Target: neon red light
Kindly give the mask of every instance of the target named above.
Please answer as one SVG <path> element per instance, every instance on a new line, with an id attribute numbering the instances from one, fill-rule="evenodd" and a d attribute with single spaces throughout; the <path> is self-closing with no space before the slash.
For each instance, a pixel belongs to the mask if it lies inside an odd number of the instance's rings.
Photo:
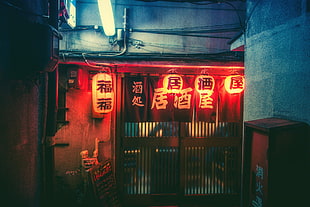
<path id="1" fill-rule="evenodd" d="M 215 81 L 213 77 L 208 75 L 200 75 L 196 77 L 195 82 L 195 88 L 197 92 L 202 93 L 208 94 L 209 96 L 212 95 L 213 91 L 214 91 Z"/>
<path id="2" fill-rule="evenodd" d="M 225 82 L 225 88 L 227 92 L 232 94 L 233 93 L 241 93 L 244 89 L 245 83 L 244 76 L 238 75 L 234 75 L 226 77 Z"/>
<path id="3" fill-rule="evenodd" d="M 104 73 L 98 73 L 93 77 L 92 88 L 92 97 L 93 113 L 94 117 L 104 113 L 108 113 L 112 111 L 113 110 L 114 102 L 114 95 L 113 84 L 111 75 Z"/>
<path id="4" fill-rule="evenodd" d="M 166 75 L 164 78 L 163 82 L 163 86 L 164 90 L 165 90 L 169 93 L 179 93 L 181 89 L 182 91 L 183 85 L 183 80 L 181 76 L 176 74 L 172 74 L 170 75 Z"/>

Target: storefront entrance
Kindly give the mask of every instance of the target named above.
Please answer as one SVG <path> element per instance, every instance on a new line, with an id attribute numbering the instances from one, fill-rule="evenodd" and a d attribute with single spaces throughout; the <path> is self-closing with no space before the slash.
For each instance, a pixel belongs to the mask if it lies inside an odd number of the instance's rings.
<path id="1" fill-rule="evenodd" d="M 224 118 L 234 110 L 234 115 L 237 110 L 241 118 L 240 100 L 243 96 L 238 96 L 237 106 L 232 104 L 228 112 L 224 112 L 220 98 L 219 91 L 215 93 L 217 97 L 212 97 L 215 103 L 210 108 L 212 112 L 200 110 L 193 100 L 192 107 L 186 107 L 187 111 L 176 111 L 173 107 L 159 115 L 149 109 L 155 109 L 156 94 L 141 94 L 140 106 L 149 106 L 132 111 L 133 101 L 138 99 L 135 93 L 131 98 L 130 89 L 135 90 L 128 85 L 128 80 L 146 87 L 143 81 L 147 81 L 143 76 L 123 76 L 123 93 L 122 107 L 124 111 L 120 128 L 117 129 L 120 136 L 117 152 L 121 155 L 117 158 L 118 166 L 118 180 L 124 203 L 130 205 L 155 205 L 168 204 L 175 205 L 186 202 L 197 203 L 204 203 L 216 199 L 228 198 L 237 200 L 240 193 L 241 136 L 242 128 L 242 121 L 238 118 L 236 120 Z M 202 116 L 196 112 L 208 114 Z M 146 91 L 151 93 L 150 86 Z M 178 96 L 173 91 L 173 97 Z M 171 113 L 170 117 L 165 113 Z M 190 76 L 191 80 L 196 77 Z M 169 96 L 166 103 L 170 101 Z M 177 106 L 174 101 L 174 107 Z M 223 113 L 227 113 L 224 117 Z"/>

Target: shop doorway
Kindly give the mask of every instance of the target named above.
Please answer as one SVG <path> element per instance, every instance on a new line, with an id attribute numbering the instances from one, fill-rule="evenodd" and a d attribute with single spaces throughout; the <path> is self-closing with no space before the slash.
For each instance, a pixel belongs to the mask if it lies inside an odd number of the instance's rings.
<path id="1" fill-rule="evenodd" d="M 197 113 L 198 109 L 194 107 L 190 112 L 190 119 L 178 120 L 171 120 L 155 121 L 150 118 L 141 118 L 141 116 L 148 116 L 149 112 L 134 112 L 139 118 L 135 120 L 127 117 L 121 117 L 121 121 L 118 128 L 120 137 L 117 151 L 121 155 L 117 158 L 118 168 L 118 180 L 124 203 L 131 205 L 153 205 L 186 203 L 186 201 L 201 203 L 205 203 L 211 200 L 218 199 L 229 198 L 237 200 L 240 193 L 241 143 L 242 120 L 234 121 L 225 120 L 219 116 L 221 110 L 219 100 L 214 105 L 214 112 L 205 117 L 199 119 Z M 126 77 L 132 78 L 132 75 L 122 77 L 122 90 L 123 98 L 121 107 L 124 112 L 122 116 L 133 116 L 127 113 L 126 102 L 128 91 L 126 87 Z M 239 100 L 236 105 L 230 105 L 238 109 L 231 108 L 231 110 L 236 110 L 241 114 L 240 105 L 243 102 Z M 154 101 L 154 95 L 146 97 Z M 217 94 L 217 98 L 221 97 Z M 238 99 L 242 99 L 241 95 Z"/>

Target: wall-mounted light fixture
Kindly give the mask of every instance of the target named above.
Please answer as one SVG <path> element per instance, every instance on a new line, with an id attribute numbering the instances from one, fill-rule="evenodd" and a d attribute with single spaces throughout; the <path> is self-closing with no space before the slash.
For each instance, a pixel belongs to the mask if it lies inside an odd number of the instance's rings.
<path id="1" fill-rule="evenodd" d="M 115 26 L 113 13 L 111 1 L 109 0 L 98 0 L 98 6 L 101 20 L 104 31 L 104 32 L 107 36 L 111 36 L 115 35 Z"/>

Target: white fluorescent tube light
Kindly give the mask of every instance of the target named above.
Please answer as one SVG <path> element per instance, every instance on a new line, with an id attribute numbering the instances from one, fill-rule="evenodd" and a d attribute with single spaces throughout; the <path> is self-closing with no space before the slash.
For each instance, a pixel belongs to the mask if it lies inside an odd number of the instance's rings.
<path id="1" fill-rule="evenodd" d="M 99 11 L 104 32 L 107 36 L 113 36 L 115 33 L 115 26 L 113 13 L 112 6 L 110 0 L 98 0 L 98 5 Z"/>

